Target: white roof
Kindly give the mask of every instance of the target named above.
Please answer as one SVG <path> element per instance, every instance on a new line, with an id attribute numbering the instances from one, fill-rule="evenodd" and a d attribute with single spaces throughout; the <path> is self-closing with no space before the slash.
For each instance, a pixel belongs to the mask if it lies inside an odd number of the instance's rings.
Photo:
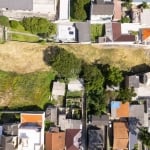
<path id="1" fill-rule="evenodd" d="M 150 9 L 143 9 L 143 11 L 141 13 L 141 19 L 140 17 L 141 21 L 141 24 L 146 25 L 150 25 L 150 20 L 148 18 L 150 15 Z"/>
<path id="2" fill-rule="evenodd" d="M 62 20 L 69 20 L 69 13 L 70 15 L 69 10 L 70 9 L 69 6 L 70 5 L 69 0 L 61 0 L 59 1 L 60 3 L 59 15 L 59 19 Z"/>
<path id="3" fill-rule="evenodd" d="M 75 40 L 75 34 L 76 36 L 75 31 L 75 27 L 71 24 L 60 24 L 56 27 L 58 27 L 57 30 L 58 30 L 57 34 L 58 32 L 57 36 L 57 40 L 60 40 L 64 42 L 74 42 Z"/>
<path id="4" fill-rule="evenodd" d="M 121 30 L 122 34 L 129 34 L 130 31 L 139 31 L 139 30 L 141 27 L 142 26 L 138 23 L 122 23 L 121 26 Z"/>
<path id="5" fill-rule="evenodd" d="M 65 94 L 65 83 L 58 82 L 54 82 L 53 85 L 52 92 L 52 96 L 64 96 Z"/>
<path id="6" fill-rule="evenodd" d="M 81 79 L 74 79 L 76 80 L 71 80 L 68 84 L 68 90 L 71 91 L 80 91 L 84 89 L 83 82 L 83 80 Z"/>

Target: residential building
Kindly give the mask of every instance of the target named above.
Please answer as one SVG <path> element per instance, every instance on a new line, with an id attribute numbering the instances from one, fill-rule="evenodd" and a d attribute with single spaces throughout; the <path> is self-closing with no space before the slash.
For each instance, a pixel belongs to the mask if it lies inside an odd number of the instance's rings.
<path id="1" fill-rule="evenodd" d="M 18 140 L 17 142 L 18 138 L 18 124 L 14 123 L 6 123 L 8 124 L 3 124 L 1 127 L 0 132 L 1 130 L 0 137 L 0 149 L 3 150 L 16 150 L 16 149 L 18 145 Z"/>
<path id="2" fill-rule="evenodd" d="M 81 130 L 79 129 L 67 129 L 66 132 L 65 140 L 66 150 L 82 150 L 82 145 L 81 134 Z"/>
<path id="3" fill-rule="evenodd" d="M 65 132 L 46 132 L 45 135 L 46 140 L 45 138 L 46 143 L 45 144 L 46 150 L 64 150 L 65 148 Z"/>
<path id="4" fill-rule="evenodd" d="M 96 149 L 103 150 L 104 148 L 104 142 L 105 138 L 104 137 L 104 132 L 103 134 L 104 131 L 102 129 L 92 126 L 88 128 L 88 150 L 98 150 Z"/>
<path id="5" fill-rule="evenodd" d="M 73 23 L 66 23 L 60 24 L 60 22 L 57 26 L 57 34 L 56 41 L 61 42 L 76 42 L 76 29 Z"/>
<path id="6" fill-rule="evenodd" d="M 141 13 L 140 14 L 140 23 L 144 26 L 150 26 L 150 20 L 146 18 L 150 16 L 150 9 L 142 9 Z"/>
<path id="7" fill-rule="evenodd" d="M 54 99 L 55 100 L 59 100 L 59 97 L 64 97 L 65 95 L 65 83 L 63 83 L 56 81 L 58 82 L 53 82 L 52 93 L 52 101 Z"/>
<path id="8" fill-rule="evenodd" d="M 59 3 L 59 20 L 65 21 L 69 21 L 70 17 L 70 0 L 60 0 Z"/>
<path id="9" fill-rule="evenodd" d="M 52 106 L 48 106 L 46 109 L 45 114 L 45 120 L 47 120 L 54 123 L 56 126 L 58 123 L 58 111 L 57 107 Z"/>
<path id="10" fill-rule="evenodd" d="M 102 24 L 107 23 L 112 21 L 112 19 L 114 12 L 114 5 L 112 1 L 110 0 L 95 0 L 91 2 L 91 19 L 90 17 L 91 23 L 94 23 L 92 24 L 96 23 L 95 24 L 98 23 Z"/>
<path id="11" fill-rule="evenodd" d="M 128 130 L 128 126 L 127 122 L 114 122 L 113 125 L 113 150 L 122 150 L 120 149 L 124 150 L 128 150 L 129 149 L 128 146 L 129 139 Z"/>
<path id="12" fill-rule="evenodd" d="M 143 3 L 143 1 L 141 0 L 132 0 L 132 4 L 137 5 L 139 5 Z M 144 0 L 144 2 L 147 2 L 145 3 L 150 4 L 150 0 Z"/>
<path id="13" fill-rule="evenodd" d="M 90 43 L 91 42 L 90 31 L 90 22 L 86 21 L 88 22 L 79 22 L 75 23 L 76 30 L 77 34 L 77 38 L 76 36 L 77 39 L 77 42 L 82 43 Z"/>
<path id="14" fill-rule="evenodd" d="M 135 36 L 130 34 L 130 33 L 123 34 L 121 28 L 121 23 L 117 22 L 113 22 L 111 23 L 106 23 L 105 26 L 105 34 L 106 42 L 129 42 L 131 43 L 135 42 Z"/>
<path id="15" fill-rule="evenodd" d="M 114 0 L 114 10 L 113 21 L 117 21 L 121 20 L 122 12 L 121 1 L 119 0 Z"/>
<path id="16" fill-rule="evenodd" d="M 56 16 L 56 12 L 57 0 L 21 0 L 23 1 L 17 0 L 0 0 L 0 7 L 2 15 L 4 15 L 10 18 L 15 19 L 22 19 L 24 17 L 38 16 L 45 17 L 50 20 L 55 18 Z"/>
<path id="17" fill-rule="evenodd" d="M 45 113 L 41 112 L 37 112 L 39 113 L 21 113 L 21 122 L 18 131 L 18 150 L 40 150 L 44 150 L 44 129 Z"/>
<path id="18" fill-rule="evenodd" d="M 84 85 L 83 87 L 84 82 L 83 84 L 83 79 L 76 79 L 74 80 L 70 80 L 68 84 L 68 90 L 72 92 L 76 91 L 80 91 L 84 90 Z"/>
<path id="19" fill-rule="evenodd" d="M 135 144 L 138 144 L 138 138 L 139 128 L 141 127 L 148 126 L 148 118 L 146 118 L 146 114 L 144 112 L 144 105 L 142 104 L 133 104 L 135 105 L 130 105 L 129 121 L 129 146 L 131 150 L 134 148 Z"/>
<path id="20" fill-rule="evenodd" d="M 146 28 L 141 28 L 139 34 L 139 38 L 141 43 L 145 45 L 149 45 L 150 43 L 150 28 L 148 27 Z"/>
<path id="21" fill-rule="evenodd" d="M 120 101 L 112 101 L 111 104 L 111 119 L 116 119 L 125 118 L 129 117 L 129 102 L 123 103 Z"/>

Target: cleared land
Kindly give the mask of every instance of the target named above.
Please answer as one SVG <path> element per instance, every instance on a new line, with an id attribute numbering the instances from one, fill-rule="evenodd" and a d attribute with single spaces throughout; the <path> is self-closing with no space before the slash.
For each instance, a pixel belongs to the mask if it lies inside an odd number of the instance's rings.
<path id="1" fill-rule="evenodd" d="M 7 107 L 10 109 L 24 110 L 22 109 L 30 110 L 35 109 L 35 108 L 39 110 L 44 108 L 45 106 L 45 104 L 50 103 L 50 86 L 51 80 L 53 80 L 55 75 L 51 72 L 40 72 L 25 74 L 19 74 L 8 72 L 0 71 L 0 107 Z"/>
<path id="2" fill-rule="evenodd" d="M 50 103 L 49 97 L 50 95 L 50 84 L 54 77 L 55 76 L 51 69 L 44 61 L 44 51 L 47 47 L 55 44 L 48 45 L 44 45 L 32 43 L 14 42 L 9 42 L 0 45 L 0 70 L 4 70 L 0 72 L 0 107 L 8 107 L 11 109 L 23 109 L 27 110 L 40 109 L 44 108 L 45 104 Z M 130 69 L 132 67 L 143 64 L 150 64 L 150 50 L 136 49 L 138 48 L 122 47 L 115 48 L 108 46 L 109 47 L 104 46 L 94 45 L 82 45 L 78 44 L 70 45 L 60 44 L 59 46 L 64 48 L 69 51 L 73 53 L 78 57 L 82 59 L 88 63 L 93 63 L 96 61 L 103 64 L 108 64 L 116 66 L 124 70 Z M 17 73 L 11 73 L 15 71 Z"/>

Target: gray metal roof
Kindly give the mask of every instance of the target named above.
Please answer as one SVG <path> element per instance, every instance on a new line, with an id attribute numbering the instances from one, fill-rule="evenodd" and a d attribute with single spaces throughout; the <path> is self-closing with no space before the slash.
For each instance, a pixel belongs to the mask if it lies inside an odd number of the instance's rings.
<path id="1" fill-rule="evenodd" d="M 92 115 L 91 121 L 93 125 L 100 126 L 104 126 L 102 125 L 107 126 L 109 123 L 109 116 L 108 115 L 96 116 Z"/>
<path id="2" fill-rule="evenodd" d="M 129 88 L 134 87 L 135 88 L 139 88 L 139 76 L 135 75 L 131 75 L 133 76 L 127 76 L 126 78 L 126 82 L 125 80 L 126 84 L 126 87 Z"/>
<path id="3" fill-rule="evenodd" d="M 0 0 L 0 8 L 7 8 L 9 10 L 33 10 L 33 0 Z"/>
<path id="4" fill-rule="evenodd" d="M 77 31 L 77 41 L 82 43 L 83 42 L 90 42 L 91 41 L 90 38 L 90 23 L 88 22 L 77 22 L 79 23 L 75 23 L 75 24 Z"/>

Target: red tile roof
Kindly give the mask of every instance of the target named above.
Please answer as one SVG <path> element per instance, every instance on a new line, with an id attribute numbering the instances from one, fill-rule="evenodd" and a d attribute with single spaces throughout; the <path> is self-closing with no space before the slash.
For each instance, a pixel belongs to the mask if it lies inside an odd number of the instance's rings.
<path id="1" fill-rule="evenodd" d="M 78 133 L 80 130 L 81 129 L 67 129 L 66 132 L 66 150 L 78 150 L 78 149 L 74 144 L 74 138 Z"/>
<path id="2" fill-rule="evenodd" d="M 145 28 L 141 29 L 142 36 L 142 40 L 146 40 L 149 36 L 150 38 L 150 28 Z"/>
<path id="3" fill-rule="evenodd" d="M 46 140 L 45 147 L 46 145 L 46 150 L 64 150 L 65 148 L 65 132 L 59 132 L 55 133 L 51 132 L 53 133 L 47 132 L 46 132 L 45 136 Z"/>
<path id="4" fill-rule="evenodd" d="M 113 147 L 114 150 L 121 149 L 126 150 L 124 149 L 128 149 L 129 136 L 128 133 L 128 124 L 125 122 L 114 122 L 113 125 L 113 133 L 114 131 L 113 136 L 114 136 Z"/>
<path id="5" fill-rule="evenodd" d="M 121 11 L 122 13 L 121 6 L 121 1 L 117 0 L 114 0 L 114 18 L 112 19 L 117 20 L 121 20 L 121 13 L 122 15 Z"/>

